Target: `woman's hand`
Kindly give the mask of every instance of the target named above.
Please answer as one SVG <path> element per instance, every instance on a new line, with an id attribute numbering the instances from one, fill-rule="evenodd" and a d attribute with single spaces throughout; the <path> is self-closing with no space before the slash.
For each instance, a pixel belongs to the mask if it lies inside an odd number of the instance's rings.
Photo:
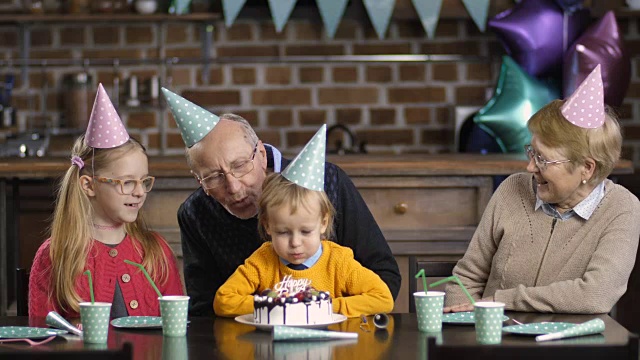
<path id="1" fill-rule="evenodd" d="M 444 313 L 465 312 L 470 311 L 474 311 L 474 305 L 470 303 L 466 303 L 462 304 L 459 304 L 443 308 Z M 489 302 L 491 302 L 495 301 L 493 296 L 485 298 L 477 301 Z"/>

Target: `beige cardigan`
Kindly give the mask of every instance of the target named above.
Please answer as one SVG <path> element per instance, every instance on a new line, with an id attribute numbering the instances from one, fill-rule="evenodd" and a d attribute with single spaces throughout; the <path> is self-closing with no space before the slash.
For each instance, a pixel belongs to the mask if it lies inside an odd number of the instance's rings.
<path id="1" fill-rule="evenodd" d="M 461 280 L 475 299 L 494 296 L 496 301 L 505 303 L 505 309 L 518 311 L 572 313 L 608 313 L 625 291 L 630 274 L 634 266 L 640 234 L 640 203 L 637 197 L 621 186 L 606 179 L 604 197 L 588 221 L 576 216 L 565 221 L 555 220 L 540 210 L 534 211 L 536 197 L 533 188 L 533 175 L 525 173 L 513 174 L 501 184 L 491 199 L 466 252 L 453 271 Z M 445 306 L 469 302 L 457 285 L 449 284 L 446 288 Z"/>

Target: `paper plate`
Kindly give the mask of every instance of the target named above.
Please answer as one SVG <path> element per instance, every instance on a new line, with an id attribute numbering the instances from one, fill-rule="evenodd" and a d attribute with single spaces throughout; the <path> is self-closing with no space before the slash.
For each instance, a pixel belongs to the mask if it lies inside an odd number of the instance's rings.
<path id="1" fill-rule="evenodd" d="M 162 317 L 146 316 L 128 316 L 111 320 L 111 325 L 118 328 L 162 328 Z"/>
<path id="2" fill-rule="evenodd" d="M 275 325 L 267 324 L 258 324 L 254 322 L 253 314 L 248 314 L 244 315 L 238 316 L 235 319 L 237 322 L 248 325 L 255 326 L 258 330 L 268 331 L 272 330 Z M 330 325 L 335 324 L 341 323 L 347 319 L 347 317 L 341 314 L 333 313 L 333 321 L 325 323 L 314 324 L 302 325 L 287 325 L 292 326 L 304 328 L 314 328 L 318 329 L 325 328 Z"/>
<path id="3" fill-rule="evenodd" d="M 68 332 L 64 330 L 55 329 L 47 328 L 31 327 L 11 326 L 0 327 L 0 339 L 24 338 L 33 339 L 40 339 L 49 337 L 55 335 L 67 334 Z"/>
<path id="4" fill-rule="evenodd" d="M 541 323 L 532 323 L 519 325 L 515 325 L 503 327 L 503 331 L 514 334 L 523 335 L 539 335 L 551 333 L 561 331 L 575 326 L 576 324 L 571 323 L 559 322 L 543 322 Z"/>
<path id="5" fill-rule="evenodd" d="M 449 313 L 443 314 L 442 321 L 443 323 L 450 324 L 468 325 L 475 324 L 474 312 L 458 312 L 456 313 Z M 509 319 L 506 315 L 503 318 L 503 322 Z"/>

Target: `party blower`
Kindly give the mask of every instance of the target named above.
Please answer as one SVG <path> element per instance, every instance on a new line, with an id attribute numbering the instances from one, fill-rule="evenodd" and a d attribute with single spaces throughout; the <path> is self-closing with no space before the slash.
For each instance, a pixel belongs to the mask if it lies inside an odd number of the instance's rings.
<path id="1" fill-rule="evenodd" d="M 81 337 L 84 335 L 81 330 L 74 326 L 65 319 L 58 313 L 56 311 L 52 311 L 47 314 L 46 319 L 46 324 L 52 327 L 59 329 L 65 330 Z"/>

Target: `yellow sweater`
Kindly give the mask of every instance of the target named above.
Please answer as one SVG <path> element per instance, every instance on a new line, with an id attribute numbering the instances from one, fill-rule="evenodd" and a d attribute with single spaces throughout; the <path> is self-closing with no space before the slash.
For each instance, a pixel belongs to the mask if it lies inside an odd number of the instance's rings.
<path id="1" fill-rule="evenodd" d="M 272 288 L 286 276 L 291 275 L 293 279 L 309 279 L 315 289 L 329 292 L 333 298 L 333 311 L 349 317 L 389 312 L 393 309 L 394 303 L 390 290 L 377 274 L 364 267 L 354 259 L 351 248 L 343 247 L 331 241 L 322 241 L 323 251 L 321 256 L 311 268 L 303 270 L 292 270 L 282 263 L 269 242 L 265 243 L 246 260 L 217 291 L 213 305 L 215 313 L 219 316 L 236 316 L 252 313 L 254 309 L 254 294 L 259 293 L 268 288 Z"/>

